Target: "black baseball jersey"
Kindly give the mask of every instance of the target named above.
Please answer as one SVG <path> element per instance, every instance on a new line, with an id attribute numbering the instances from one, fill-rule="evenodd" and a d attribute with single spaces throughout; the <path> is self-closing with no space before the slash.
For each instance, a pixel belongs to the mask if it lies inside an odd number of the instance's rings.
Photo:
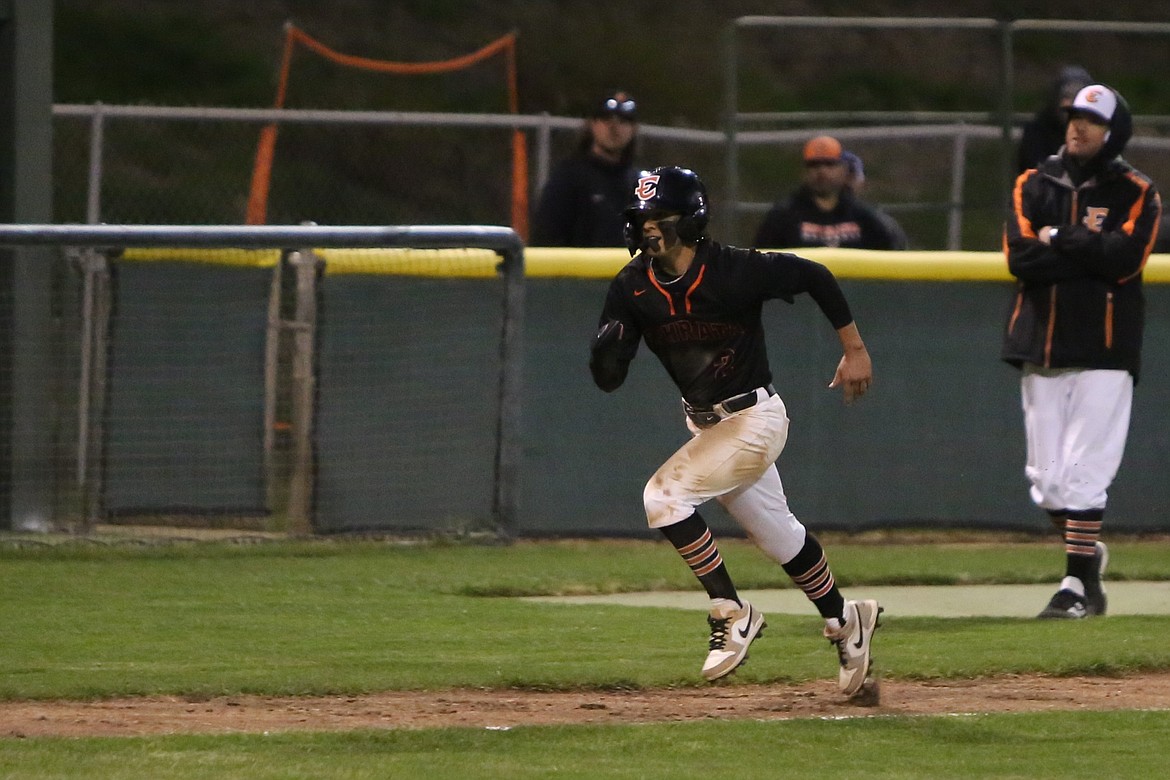
<path id="1" fill-rule="evenodd" d="M 705 407 L 772 382 L 762 323 L 762 305 L 766 300 L 778 298 L 791 303 L 797 294 L 809 292 L 835 329 L 853 322 L 848 304 L 834 276 L 825 266 L 789 253 L 768 253 L 722 245 L 704 239 L 699 243 L 693 263 L 681 277 L 666 280 L 643 253 L 636 256 L 613 278 L 600 320 L 600 336 L 612 321 L 621 322 L 620 338 L 595 338 L 590 365 L 596 384 L 609 392 L 622 382 L 642 339 L 661 361 L 688 404 Z"/>

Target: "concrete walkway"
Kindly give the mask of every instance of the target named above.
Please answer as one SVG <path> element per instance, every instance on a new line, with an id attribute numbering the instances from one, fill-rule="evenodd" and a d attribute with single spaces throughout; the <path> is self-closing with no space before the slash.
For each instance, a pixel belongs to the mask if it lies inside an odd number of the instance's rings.
<path id="1" fill-rule="evenodd" d="M 1034 617 L 1046 604 L 1055 591 L 1055 584 L 1038 585 L 1002 585 L 873 587 L 844 588 L 845 598 L 876 598 L 886 609 L 888 614 L 901 616 L 967 617 L 978 616 L 1011 617 Z M 1170 614 L 1170 582 L 1107 582 L 1108 615 Z M 673 608 L 707 611 L 707 597 L 701 591 L 628 593 L 596 596 L 540 597 L 530 600 L 570 604 L 612 604 L 628 606 Z M 766 613 L 812 614 L 812 607 L 801 591 L 794 589 L 743 590 L 740 594 Z"/>

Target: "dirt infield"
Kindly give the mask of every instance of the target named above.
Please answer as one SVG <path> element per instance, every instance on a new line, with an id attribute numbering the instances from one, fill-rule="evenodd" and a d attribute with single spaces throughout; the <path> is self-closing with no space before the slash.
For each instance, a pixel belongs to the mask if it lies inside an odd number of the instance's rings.
<path id="1" fill-rule="evenodd" d="M 452 726 L 499 729 L 546 724 L 619 724 L 741 719 L 769 720 L 900 715 L 1024 712 L 1068 710 L 1170 709 L 1170 671 L 1118 678 L 1015 676 L 959 681 L 881 681 L 881 703 L 867 708 L 844 700 L 830 679 L 797 685 L 722 685 L 672 690 L 597 692 L 550 692 L 461 690 L 438 692 L 392 692 L 359 697 L 275 698 L 239 696 L 198 700 L 158 697 L 120 699 L 91 702 L 0 702 L 0 736 L 9 737 L 143 736 L 182 733 L 256 733 L 284 731 L 435 728 Z"/>

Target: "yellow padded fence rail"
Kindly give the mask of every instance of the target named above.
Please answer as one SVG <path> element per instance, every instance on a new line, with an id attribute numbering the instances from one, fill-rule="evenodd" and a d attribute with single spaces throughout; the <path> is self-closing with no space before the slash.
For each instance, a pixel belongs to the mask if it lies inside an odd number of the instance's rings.
<path id="1" fill-rule="evenodd" d="M 127 248 L 118 255 L 119 260 L 135 262 L 181 262 L 256 268 L 272 268 L 279 262 L 281 251 L 276 249 L 262 249 L 228 248 L 224 249 L 204 248 L 180 248 L 161 247 L 157 248 Z"/>
<path id="2" fill-rule="evenodd" d="M 336 248 L 314 250 L 325 262 L 326 275 L 349 274 L 379 274 L 409 276 L 465 278 L 496 278 L 501 257 L 492 250 L 467 248 L 447 249 L 420 249 L 398 248 L 347 249 Z"/>
<path id="3" fill-rule="evenodd" d="M 797 249 L 798 254 L 826 265 L 841 279 L 945 281 L 1011 281 L 1004 257 L 1001 252 L 949 251 L 884 251 L 822 248 Z M 501 256 L 488 249 L 422 249 L 390 248 L 382 249 L 324 249 L 314 250 L 325 262 L 326 274 L 374 274 L 461 278 L 490 278 L 496 276 Z M 531 248 L 525 250 L 526 276 L 534 278 L 556 278 L 609 279 L 630 260 L 629 254 L 625 249 Z M 140 248 L 126 250 L 121 258 L 130 261 L 175 261 L 271 268 L 281 256 L 278 250 Z M 1144 281 L 1151 283 L 1170 283 L 1170 254 L 1151 255 L 1144 272 Z"/>
<path id="4" fill-rule="evenodd" d="M 803 248 L 795 251 L 799 255 L 827 265 L 839 278 L 881 280 L 960 281 L 1011 281 L 1002 252 L 950 251 L 887 251 L 821 248 Z M 627 251 L 616 249 L 527 248 L 525 252 L 526 275 L 532 277 L 610 278 L 630 259 Z M 1170 283 L 1170 255 L 1151 255 L 1145 269 L 1144 281 L 1156 283 Z"/>

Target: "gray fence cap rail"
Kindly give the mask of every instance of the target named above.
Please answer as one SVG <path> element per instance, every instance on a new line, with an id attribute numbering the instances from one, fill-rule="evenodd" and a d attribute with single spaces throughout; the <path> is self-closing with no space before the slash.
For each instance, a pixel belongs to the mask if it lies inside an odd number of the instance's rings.
<path id="1" fill-rule="evenodd" d="M 113 225 L 51 224 L 0 224 L 0 246 L 57 245 L 82 245 L 128 247 L 147 247 L 162 244 L 189 247 L 297 248 L 302 247 L 337 247 L 484 248 L 508 254 L 522 254 L 523 242 L 513 229 L 500 226 L 468 226 L 446 225 L 419 226 L 225 225 Z"/>

